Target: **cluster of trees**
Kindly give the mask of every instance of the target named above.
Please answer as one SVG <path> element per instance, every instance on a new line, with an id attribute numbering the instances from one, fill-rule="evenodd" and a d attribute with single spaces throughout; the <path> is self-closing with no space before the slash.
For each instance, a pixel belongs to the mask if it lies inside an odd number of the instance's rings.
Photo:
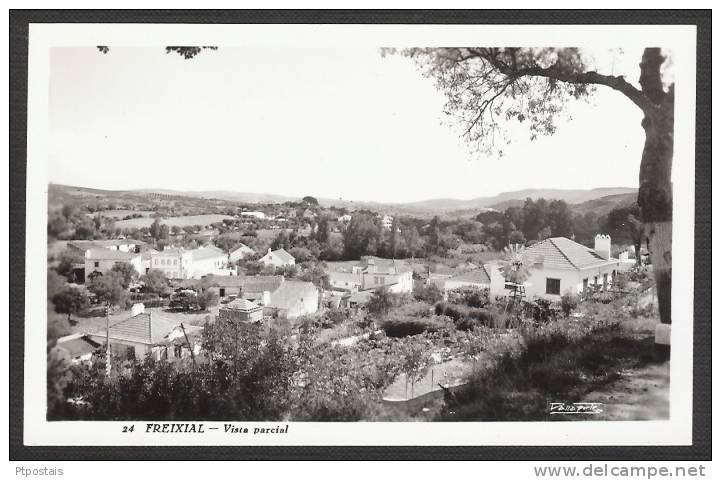
<path id="1" fill-rule="evenodd" d="M 48 417 L 52 419 L 146 419 L 187 420 L 200 418 L 210 420 L 270 420 L 288 418 L 298 421 L 356 421 L 374 417 L 383 391 L 404 368 L 416 379 L 428 363 L 427 349 L 399 340 L 383 338 L 370 340 L 342 349 L 326 344 L 318 344 L 314 328 L 302 329 L 294 342 L 289 336 L 274 329 L 268 330 L 221 319 L 205 325 L 202 342 L 203 352 L 195 363 L 172 364 L 147 358 L 137 362 L 111 357 L 115 365 L 109 378 L 105 371 L 105 356 L 99 351 L 92 363 L 72 366 L 56 354 L 48 356 L 54 367 L 48 370 Z M 83 399 L 69 404 L 66 399 Z"/>
<path id="2" fill-rule="evenodd" d="M 89 240 L 105 238 L 114 233 L 115 229 L 113 222 L 105 219 L 99 216 L 90 216 L 85 212 L 71 205 L 64 205 L 61 209 L 50 212 L 47 227 L 47 231 L 49 239 L 66 239 Z"/>
<path id="3" fill-rule="evenodd" d="M 67 277 L 62 274 L 62 263 L 55 269 L 49 269 L 47 277 L 48 293 L 48 299 L 55 313 L 67 315 L 67 323 L 72 323 L 74 316 L 86 314 L 93 305 L 126 308 L 131 304 L 129 287 L 136 282 L 142 282 L 142 293 L 158 296 L 167 296 L 170 292 L 169 281 L 161 271 L 152 270 L 141 277 L 131 264 L 121 262 L 117 262 L 108 273 L 92 275 L 86 282 L 85 286 L 67 283 Z"/>
<path id="4" fill-rule="evenodd" d="M 535 200 L 528 198 L 521 207 L 509 207 L 504 212 L 492 211 L 481 212 L 475 219 L 483 225 L 477 235 L 488 245 L 499 251 L 509 244 L 523 244 L 557 236 L 573 238 L 580 243 L 591 246 L 597 233 L 610 234 L 615 244 L 631 244 L 640 246 L 640 239 L 642 235 L 642 226 L 638 218 L 640 216 L 638 204 L 618 206 L 605 215 L 591 211 L 583 214 L 574 212 L 564 200 L 547 200 L 542 198 Z"/>

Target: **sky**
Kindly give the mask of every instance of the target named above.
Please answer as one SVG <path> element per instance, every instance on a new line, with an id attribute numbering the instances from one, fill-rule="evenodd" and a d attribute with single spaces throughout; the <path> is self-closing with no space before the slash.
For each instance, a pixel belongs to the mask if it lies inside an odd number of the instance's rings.
<path id="1" fill-rule="evenodd" d="M 472 199 L 525 188 L 553 188 L 636 187 L 643 142 L 640 110 L 619 93 L 601 86 L 588 102 L 574 102 L 569 109 L 572 122 L 559 121 L 557 133 L 531 142 L 526 131 L 514 131 L 514 140 L 501 159 L 472 153 L 442 116 L 444 97 L 408 57 L 381 56 L 378 48 L 322 49 L 220 48 L 186 60 L 159 47 L 130 48 L 114 47 L 105 56 L 92 47 L 65 47 L 51 49 L 49 97 L 49 180 L 54 183 L 105 189 L 223 190 L 364 201 L 407 202 L 438 198 Z M 624 52 L 613 60 L 601 53 L 595 57 L 600 73 L 624 74 L 635 83 L 641 52 Z"/>

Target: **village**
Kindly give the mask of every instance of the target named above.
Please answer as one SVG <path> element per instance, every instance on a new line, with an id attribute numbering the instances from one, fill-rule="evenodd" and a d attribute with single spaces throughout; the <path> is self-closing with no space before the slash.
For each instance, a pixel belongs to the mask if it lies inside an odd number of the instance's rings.
<path id="1" fill-rule="evenodd" d="M 121 418 L 137 412 L 150 419 L 168 419 L 168 412 L 155 415 L 140 405 L 97 408 L 97 392 L 88 391 L 88 375 L 101 383 L 133 379 L 141 368 L 173 368 L 167 375 L 200 377 L 220 363 L 231 362 L 240 382 L 259 383 L 257 368 L 278 368 L 270 377 L 283 376 L 284 392 L 259 390 L 258 395 L 277 395 L 273 402 L 297 419 L 381 420 L 446 418 L 462 406 L 481 364 L 493 369 L 494 357 L 521 351 L 530 328 L 562 328 L 564 332 L 598 328 L 598 315 L 617 325 L 625 317 L 639 329 L 652 330 L 655 321 L 653 285 L 647 250 L 626 215 L 633 206 L 621 205 L 592 220 L 609 231 L 590 231 L 588 216 L 565 214 L 581 235 L 554 236 L 549 224 L 559 224 L 550 208 L 547 225 L 536 225 L 535 238 L 527 239 L 520 218 L 525 210 L 559 202 L 529 199 L 503 212 L 490 208 L 471 219 L 439 218 L 321 206 L 310 196 L 291 204 L 272 203 L 244 205 L 229 201 L 143 195 L 117 209 L 118 201 L 87 193 L 67 205 L 51 204 L 48 228 L 48 333 L 51 356 L 69 363 L 69 377 L 48 416 L 60 418 Z M 173 418 L 207 418 L 196 406 L 179 409 Z M 70 187 L 51 186 L 51 197 L 62 197 Z M 293 406 L 279 399 L 293 396 Z M 609 233 L 622 235 L 617 244 Z"/>

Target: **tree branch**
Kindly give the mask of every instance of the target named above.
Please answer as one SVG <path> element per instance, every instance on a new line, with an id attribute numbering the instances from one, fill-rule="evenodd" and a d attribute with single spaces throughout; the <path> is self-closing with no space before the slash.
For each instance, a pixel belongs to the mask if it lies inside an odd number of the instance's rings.
<path id="1" fill-rule="evenodd" d="M 645 113 L 652 113 L 658 109 L 657 104 L 643 92 L 627 82 L 623 76 L 602 75 L 595 71 L 575 72 L 563 69 L 559 62 L 545 68 L 540 66 L 518 67 L 509 65 L 500 59 L 498 49 L 480 48 L 482 49 L 468 49 L 469 53 L 463 56 L 464 60 L 470 58 L 480 58 L 485 60 L 501 73 L 514 79 L 526 76 L 534 76 L 554 79 L 560 81 L 573 84 L 580 84 L 603 85 L 618 91 L 627 97 Z"/>

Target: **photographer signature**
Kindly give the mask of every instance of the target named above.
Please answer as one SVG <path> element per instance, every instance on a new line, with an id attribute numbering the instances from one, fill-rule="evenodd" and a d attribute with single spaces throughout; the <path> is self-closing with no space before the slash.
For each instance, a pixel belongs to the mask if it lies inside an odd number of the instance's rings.
<path id="1" fill-rule="evenodd" d="M 589 403 L 580 402 L 576 403 L 558 402 L 550 402 L 550 414 L 599 414 L 603 412 L 603 403 Z"/>

